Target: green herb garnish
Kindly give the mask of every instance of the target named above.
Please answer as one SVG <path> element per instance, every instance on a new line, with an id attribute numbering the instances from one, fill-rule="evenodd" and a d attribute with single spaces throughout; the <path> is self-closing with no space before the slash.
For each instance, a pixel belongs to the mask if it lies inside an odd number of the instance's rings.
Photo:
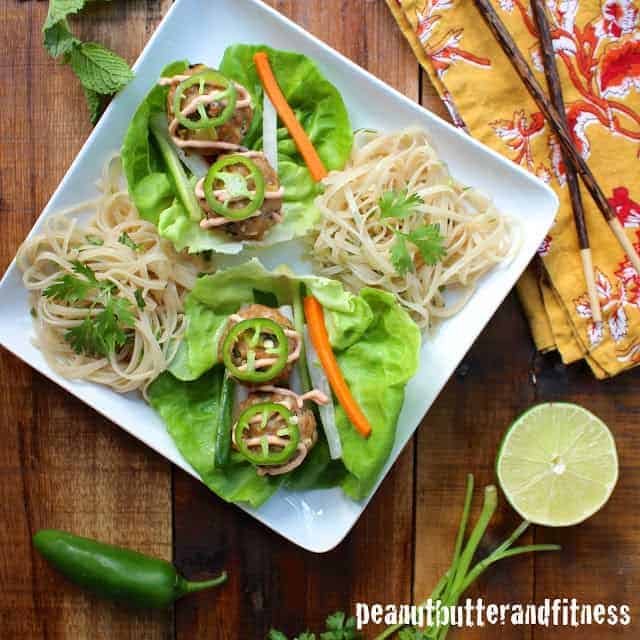
<path id="1" fill-rule="evenodd" d="M 84 6 L 87 0 L 50 0 L 48 13 L 42 29 L 44 46 L 53 58 L 61 58 L 63 64 L 69 64 L 81 83 L 86 97 L 92 124 L 96 123 L 104 106 L 105 98 L 118 92 L 125 87 L 133 77 L 133 73 L 125 60 L 100 44 L 92 42 L 82 42 L 70 31 L 67 17 L 78 13 Z"/>
<path id="2" fill-rule="evenodd" d="M 416 193 L 409 194 L 407 186 L 403 189 L 399 190 L 390 190 L 383 193 L 378 202 L 380 213 L 382 218 L 394 217 L 399 218 L 403 218 L 416 213 L 416 207 L 424 203 L 423 199 Z"/>
<path id="3" fill-rule="evenodd" d="M 64 335 L 65 339 L 77 353 L 82 353 L 95 356 L 108 356 L 126 344 L 129 338 L 125 330 L 133 327 L 135 318 L 132 311 L 132 304 L 123 298 L 115 297 L 109 292 L 106 296 L 104 309 L 95 316 L 87 316 L 81 324 L 66 331 Z"/>
<path id="4" fill-rule="evenodd" d="M 139 250 L 139 245 L 133 241 L 127 232 L 122 232 L 118 238 L 118 242 L 130 248 L 135 251 Z"/>
<path id="5" fill-rule="evenodd" d="M 67 330 L 63 336 L 76 352 L 94 356 L 108 356 L 126 343 L 129 337 L 125 330 L 133 327 L 135 319 L 132 305 L 128 300 L 114 295 L 116 287 L 110 282 L 98 280 L 90 267 L 79 261 L 73 261 L 72 266 L 75 275 L 66 274 L 44 290 L 43 296 L 74 305 L 79 302 L 92 302 L 82 323 Z M 97 305 L 103 307 L 97 314 L 93 313 Z"/>
<path id="6" fill-rule="evenodd" d="M 43 290 L 43 294 L 45 297 L 73 304 L 85 300 L 91 290 L 96 289 L 104 290 L 113 288 L 111 283 L 101 282 L 97 280 L 94 273 L 88 266 L 77 260 L 72 262 L 72 269 L 76 275 L 66 274 Z"/>
<path id="7" fill-rule="evenodd" d="M 104 244 L 104 240 L 94 235 L 87 235 L 86 237 L 86 241 L 90 244 L 96 246 L 103 246 Z"/>
<path id="8" fill-rule="evenodd" d="M 327 617 L 325 624 L 326 630 L 318 635 L 308 631 L 303 632 L 295 636 L 292 640 L 357 640 L 363 637 L 361 633 L 356 630 L 356 621 L 354 617 L 347 617 L 344 612 L 335 612 Z M 271 629 L 266 640 L 289 640 L 285 634 L 277 630 Z"/>
<path id="9" fill-rule="evenodd" d="M 407 242 L 414 244 L 427 265 L 433 266 L 447 254 L 444 245 L 445 238 L 440 233 L 440 228 L 438 224 L 421 225 L 408 233 L 394 230 L 395 240 L 391 248 L 391 261 L 399 275 L 404 275 L 415 268 L 412 258 L 407 246 Z"/>
<path id="10" fill-rule="evenodd" d="M 138 308 L 142 310 L 143 309 L 145 308 L 146 304 L 144 300 L 142 292 L 140 289 L 136 289 L 134 293 L 134 295 Z"/>

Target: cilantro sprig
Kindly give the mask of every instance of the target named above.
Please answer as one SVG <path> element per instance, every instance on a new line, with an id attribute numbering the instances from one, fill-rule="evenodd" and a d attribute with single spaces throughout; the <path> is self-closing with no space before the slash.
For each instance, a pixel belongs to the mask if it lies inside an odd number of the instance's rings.
<path id="1" fill-rule="evenodd" d="M 73 261 L 72 266 L 73 274 L 66 274 L 50 285 L 42 292 L 45 297 L 73 305 L 82 302 L 91 302 L 86 316 L 80 324 L 66 330 L 64 337 L 76 353 L 94 356 L 108 356 L 125 345 L 131 337 L 127 330 L 133 328 L 135 320 L 134 309 L 130 301 L 115 294 L 116 287 L 110 282 L 98 280 L 92 269 L 87 265 L 79 261 Z M 97 307 L 99 313 L 94 313 Z"/>
<path id="2" fill-rule="evenodd" d="M 416 207 L 424 203 L 423 199 L 416 193 L 409 194 L 407 186 L 403 189 L 399 190 L 389 190 L 383 193 L 378 202 L 382 219 L 383 218 L 393 217 L 398 218 L 404 218 L 416 212 Z"/>
<path id="3" fill-rule="evenodd" d="M 356 630 L 356 621 L 354 617 L 347 617 L 344 612 L 335 612 L 327 617 L 325 624 L 326 631 L 317 634 L 307 631 L 303 632 L 291 639 L 293 640 L 358 640 L 363 637 L 361 633 Z M 289 640 L 287 636 L 283 633 L 272 628 L 267 636 L 267 640 Z"/>
<path id="4" fill-rule="evenodd" d="M 85 5 L 88 0 L 50 0 L 48 13 L 43 26 L 43 43 L 45 48 L 53 58 L 61 59 L 62 64 L 69 64 L 81 83 L 86 97 L 92 124 L 96 124 L 105 104 L 105 99 L 123 89 L 133 77 L 133 73 L 125 60 L 99 43 L 91 42 L 83 42 L 74 36 L 69 27 L 68 17 L 78 13 Z"/>
<path id="5" fill-rule="evenodd" d="M 415 270 L 414 260 L 409 249 L 408 243 L 413 244 L 427 265 L 433 266 L 446 255 L 445 239 L 440 232 L 440 226 L 436 224 L 423 224 L 407 233 L 392 228 L 395 237 L 390 254 L 391 261 L 399 276 Z M 416 208 L 425 203 L 418 193 L 408 194 L 408 187 L 401 190 L 390 190 L 383 193 L 378 202 L 380 214 L 383 219 L 390 218 L 404 218 L 417 212 Z"/>

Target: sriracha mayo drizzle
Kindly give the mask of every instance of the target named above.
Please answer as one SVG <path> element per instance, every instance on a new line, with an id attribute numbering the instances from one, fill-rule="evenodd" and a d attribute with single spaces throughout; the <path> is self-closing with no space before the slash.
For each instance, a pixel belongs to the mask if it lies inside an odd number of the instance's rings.
<path id="1" fill-rule="evenodd" d="M 185 140 L 176 135 L 180 124 L 175 116 L 169 124 L 169 130 L 173 143 L 180 148 L 217 149 L 231 151 L 246 149 L 238 144 L 223 141 L 207 140 Z M 224 105 L 226 100 L 217 100 L 221 90 L 215 87 L 210 93 L 198 95 L 186 100 L 180 111 L 181 115 L 187 117 L 196 111 L 198 106 L 202 104 L 208 105 L 217 102 Z M 252 103 L 250 94 L 244 86 L 234 82 L 238 95 L 236 102 L 236 109 L 250 107 Z M 171 77 L 160 78 L 158 85 L 163 86 L 169 86 L 176 85 L 193 76 L 182 74 L 178 74 Z"/>

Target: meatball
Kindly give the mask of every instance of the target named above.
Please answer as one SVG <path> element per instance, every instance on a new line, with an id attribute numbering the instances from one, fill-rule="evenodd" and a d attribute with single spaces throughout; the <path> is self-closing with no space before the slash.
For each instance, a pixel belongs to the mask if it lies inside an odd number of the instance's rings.
<path id="1" fill-rule="evenodd" d="M 278 393 L 262 392 L 252 392 L 245 401 L 239 404 L 238 415 L 253 405 L 266 402 L 283 404 L 292 410 L 297 419 L 297 424 L 300 434 L 300 440 L 298 446 L 298 450 L 291 459 L 282 465 L 277 465 L 263 468 L 263 473 L 268 473 L 272 475 L 289 471 L 300 464 L 309 451 L 315 444 L 317 440 L 317 425 L 313 410 L 297 407 L 292 397 Z M 266 433 L 270 435 L 277 435 L 278 430 L 285 426 L 284 420 L 275 414 L 270 417 L 265 429 Z M 258 437 L 264 434 L 257 423 L 250 426 L 247 437 Z"/>
<path id="2" fill-rule="evenodd" d="M 240 310 L 237 314 L 242 320 L 257 318 L 265 318 L 273 321 L 280 325 L 284 330 L 293 330 L 293 325 L 287 318 L 276 309 L 260 304 L 252 304 Z M 244 382 L 247 386 L 260 386 L 266 384 L 275 384 L 287 382 L 293 366 L 297 358 L 287 363 L 282 371 L 273 379 L 269 381 L 263 381 L 258 383 Z M 238 342 L 235 346 L 234 352 L 237 352 L 238 360 L 245 363 L 247 356 L 247 344 L 244 342 Z M 299 346 L 299 339 L 292 335 L 287 336 L 289 354 L 294 353 Z M 224 333 L 219 343 L 219 359 L 223 360 L 222 348 L 227 335 L 233 325 L 233 322 L 228 322 Z M 262 349 L 256 349 L 256 359 L 270 356 Z"/>
<path id="3" fill-rule="evenodd" d="M 237 107 L 228 121 L 215 128 L 191 130 L 179 124 L 175 132 L 177 137 L 184 141 L 216 141 L 230 143 L 240 146 L 250 126 L 253 116 L 252 106 Z M 170 126 L 175 117 L 174 106 L 174 99 L 177 86 L 181 83 L 177 81 L 171 83 L 167 98 L 167 116 Z M 203 147 L 184 145 L 187 149 L 209 158 L 215 158 L 222 150 L 218 147 Z M 206 112 L 211 117 L 215 117 L 221 113 L 225 106 L 222 102 L 214 102 L 207 105 Z M 181 75 L 191 76 L 209 68 L 203 63 L 189 66 Z M 193 99 L 199 94 L 199 87 L 194 85 L 185 92 L 186 101 Z M 214 88 L 222 89 L 222 86 L 214 85 L 207 85 L 210 90 Z"/>
<path id="4" fill-rule="evenodd" d="M 283 202 L 278 175 L 263 153 L 257 152 L 247 152 L 251 155 L 246 154 L 262 173 L 265 185 L 265 197 L 258 214 L 242 220 L 231 221 L 215 227 L 223 230 L 235 238 L 242 240 L 261 241 L 269 229 L 282 220 L 282 210 Z M 229 173 L 238 173 L 244 176 L 248 175 L 248 169 L 243 165 L 239 163 L 225 168 Z M 199 198 L 200 204 L 210 217 L 219 218 L 218 214 L 213 212 L 204 198 Z M 247 203 L 247 199 L 241 199 L 229 204 L 229 209 L 237 209 L 245 207 Z M 215 189 L 222 189 L 225 185 L 220 181 L 213 185 Z M 255 188 L 253 182 L 249 181 L 249 189 Z M 205 220 L 203 226 L 208 227 Z"/>

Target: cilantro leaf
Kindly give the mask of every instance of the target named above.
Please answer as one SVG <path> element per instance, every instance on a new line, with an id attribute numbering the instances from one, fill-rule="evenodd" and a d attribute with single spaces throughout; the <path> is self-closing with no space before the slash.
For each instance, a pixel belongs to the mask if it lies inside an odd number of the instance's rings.
<path id="1" fill-rule="evenodd" d="M 70 51 L 69 58 L 70 65 L 84 87 L 100 94 L 111 94 L 120 91 L 133 78 L 133 74 L 126 61 L 116 54 L 98 43 L 88 42 L 75 47 Z"/>
<path id="2" fill-rule="evenodd" d="M 133 328 L 135 321 L 133 304 L 124 298 L 114 296 L 115 286 L 110 281 L 99 281 L 93 271 L 88 265 L 76 260 L 72 264 L 72 269 L 75 275 L 65 274 L 42 291 L 44 296 L 71 304 L 92 301 L 91 309 L 87 310 L 87 315 L 80 324 L 67 330 L 63 336 L 76 352 L 97 356 L 108 356 L 126 343 L 130 336 L 125 330 Z M 142 309 L 145 303 L 140 293 L 136 290 L 136 301 Z M 104 308 L 96 314 L 91 316 L 91 312 L 99 303 Z M 91 291 L 96 292 L 90 297 Z"/>
<path id="3" fill-rule="evenodd" d="M 52 57 L 56 58 L 62 55 L 68 54 L 72 48 L 80 44 L 80 41 L 70 32 L 68 23 L 66 19 L 62 19 L 44 31 L 44 47 Z"/>
<path id="4" fill-rule="evenodd" d="M 354 617 L 346 618 L 345 612 L 336 612 L 327 617 L 326 623 L 326 629 L 328 630 L 320 635 L 320 640 L 356 640 L 362 636 L 356 629 L 356 621 Z"/>
<path id="5" fill-rule="evenodd" d="M 80 354 L 85 353 L 89 355 L 107 355 L 102 339 L 97 331 L 97 327 L 91 317 L 86 317 L 80 325 L 71 328 L 66 331 L 63 338 L 68 342 L 76 353 Z"/>
<path id="6" fill-rule="evenodd" d="M 142 292 L 140 289 L 136 289 L 134 293 L 137 305 L 139 309 L 143 309 L 145 308 L 146 304 L 144 300 Z"/>
<path id="7" fill-rule="evenodd" d="M 401 190 L 391 190 L 384 192 L 378 202 L 382 218 L 392 217 L 403 218 L 415 213 L 416 207 L 424 203 L 423 199 L 416 193 L 409 195 L 407 187 Z"/>
<path id="8" fill-rule="evenodd" d="M 94 316 L 88 315 L 81 324 L 66 331 L 64 337 L 76 353 L 83 353 L 87 355 L 107 357 L 126 344 L 130 337 L 125 330 L 133 327 L 135 319 L 131 303 L 123 298 L 114 297 L 108 292 L 103 310 Z"/>
<path id="9" fill-rule="evenodd" d="M 74 304 L 81 301 L 86 300 L 90 291 L 101 286 L 92 270 L 86 265 L 79 261 L 72 262 L 72 269 L 76 274 L 84 276 L 84 279 L 70 274 L 66 274 L 44 289 L 43 294 L 46 297 L 57 300 Z"/>
<path id="10" fill-rule="evenodd" d="M 345 613 L 338 611 L 328 616 L 326 620 L 326 627 L 328 631 L 332 631 L 341 630 L 344 628 L 345 617 Z"/>
<path id="11" fill-rule="evenodd" d="M 74 272 L 85 277 L 91 283 L 95 286 L 99 286 L 99 282 L 96 277 L 92 269 L 87 265 L 80 261 L 76 260 L 72 262 L 72 268 Z"/>
<path id="12" fill-rule="evenodd" d="M 407 237 L 418 249 L 426 264 L 433 266 L 446 255 L 446 249 L 444 246 L 445 237 L 440 234 L 440 226 L 437 224 L 431 224 L 422 226 L 408 233 Z"/>
<path id="13" fill-rule="evenodd" d="M 135 251 L 139 250 L 139 245 L 133 241 L 127 232 L 122 232 L 118 238 L 118 242 L 130 248 Z"/>
<path id="14" fill-rule="evenodd" d="M 347 618 L 345 612 L 335 612 L 327 617 L 325 625 L 326 630 L 318 636 L 310 631 L 306 631 L 296 636 L 293 640 L 316 640 L 319 636 L 319 640 L 358 640 L 362 638 L 362 634 L 356 630 L 356 621 L 354 617 Z M 287 637 L 282 632 L 271 629 L 266 640 L 287 640 Z"/>
<path id="15" fill-rule="evenodd" d="M 90 244 L 96 246 L 101 246 L 105 243 L 102 239 L 97 236 L 91 235 L 87 235 L 86 237 L 86 241 Z"/>
<path id="16" fill-rule="evenodd" d="M 85 300 L 90 290 L 94 288 L 93 284 L 69 274 L 66 274 L 44 289 L 43 296 L 56 300 L 73 304 Z"/>
<path id="17" fill-rule="evenodd" d="M 399 275 L 405 275 L 406 273 L 414 270 L 414 263 L 406 243 L 406 234 L 396 231 L 395 233 L 396 237 L 391 247 L 391 252 L 390 257 L 393 265 Z"/>

